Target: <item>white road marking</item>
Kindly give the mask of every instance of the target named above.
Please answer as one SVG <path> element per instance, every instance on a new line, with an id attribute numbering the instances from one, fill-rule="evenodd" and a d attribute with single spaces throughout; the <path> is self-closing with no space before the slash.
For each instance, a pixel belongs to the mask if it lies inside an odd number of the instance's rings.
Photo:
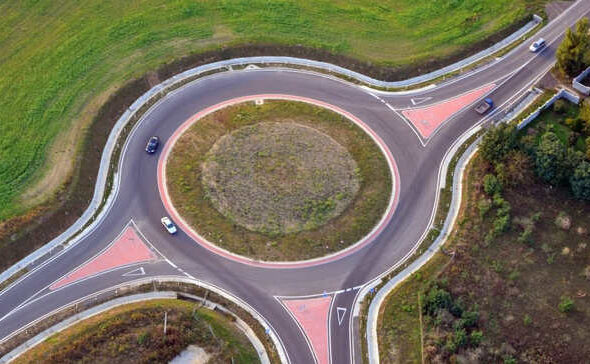
<path id="1" fill-rule="evenodd" d="M 347 310 L 346 308 L 342 307 L 337 307 L 337 314 L 339 327 L 341 325 L 346 314 Z"/>
<path id="2" fill-rule="evenodd" d="M 415 98 L 411 98 L 411 101 L 414 106 L 417 105 L 418 105 L 432 99 L 432 97 L 419 97 Z"/>
<path id="3" fill-rule="evenodd" d="M 135 269 L 124 274 L 121 276 L 142 276 L 146 274 L 144 268 L 142 267 L 138 267 L 140 268 Z"/>

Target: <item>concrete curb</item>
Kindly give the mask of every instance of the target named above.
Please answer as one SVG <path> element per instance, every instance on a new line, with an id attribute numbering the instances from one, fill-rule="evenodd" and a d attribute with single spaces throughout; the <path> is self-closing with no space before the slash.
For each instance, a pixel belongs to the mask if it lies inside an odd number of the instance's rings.
<path id="1" fill-rule="evenodd" d="M 379 312 L 381 305 L 389 294 L 395 287 L 413 274 L 432 258 L 446 241 L 456 220 L 462 200 L 462 187 L 463 173 L 466 166 L 473 156 L 481 139 L 479 138 L 469 146 L 462 155 L 456 165 L 454 170 L 453 177 L 452 198 L 448 213 L 440 233 L 433 243 L 427 249 L 424 253 L 403 270 L 384 285 L 376 294 L 369 307 L 367 322 L 366 333 L 368 358 L 370 363 L 379 363 L 379 358 L 377 328 Z M 473 135 L 479 131 L 482 127 L 475 127 L 467 133 L 450 149 L 446 159 L 442 168 L 445 172 L 440 174 L 441 180 L 446 180 L 446 173 L 449 164 L 460 146 Z M 366 295 L 380 282 L 380 278 L 371 284 L 366 286 L 361 293 L 357 302 L 361 302 Z M 360 305 L 357 303 L 358 309 L 355 306 L 355 312 L 360 311 Z M 439 179 L 439 186 L 442 185 Z"/>
<path id="2" fill-rule="evenodd" d="M 10 362 L 26 351 L 55 333 L 61 331 L 83 319 L 88 318 L 112 308 L 125 304 L 145 300 L 164 298 L 176 298 L 183 296 L 203 302 L 210 308 L 217 308 L 224 312 L 230 313 L 235 317 L 239 319 L 238 326 L 249 337 L 261 358 L 262 363 L 269 363 L 268 354 L 260 340 L 248 325 L 224 307 L 216 303 L 211 302 L 203 298 L 182 292 L 159 291 L 146 294 L 138 294 L 116 298 L 72 316 L 37 335 L 0 358 L 0 363 Z M 271 325 L 257 311 L 242 300 L 218 287 L 202 281 L 181 277 L 160 276 L 144 278 L 120 284 L 81 298 L 57 309 L 37 319 L 22 327 L 19 331 L 15 332 L 4 340 L 5 341 L 35 325 L 39 322 L 65 309 L 83 302 L 94 299 L 107 292 L 116 291 L 123 288 L 131 288 L 151 283 L 180 283 L 191 284 L 215 293 L 242 308 L 258 321 L 272 341 L 282 363 L 289 363 L 288 356 L 280 339 Z M 251 335 L 256 336 L 256 340 L 252 341 Z"/>
<path id="3" fill-rule="evenodd" d="M 33 268 L 50 259 L 55 248 L 64 247 L 57 254 L 64 251 L 73 246 L 93 230 L 101 221 L 117 193 L 118 189 L 118 180 L 116 171 L 110 196 L 104 196 L 109 173 L 110 161 L 121 132 L 131 118 L 144 104 L 155 96 L 165 96 L 173 86 L 185 81 L 198 78 L 203 74 L 217 70 L 232 69 L 232 66 L 247 66 L 255 64 L 283 64 L 321 69 L 329 73 L 336 73 L 375 87 L 388 88 L 407 87 L 431 80 L 448 73 L 453 72 L 484 58 L 507 46 L 526 34 L 542 21 L 540 17 L 534 16 L 533 20 L 509 36 L 492 46 L 472 56 L 436 71 L 402 81 L 389 82 L 378 80 L 354 71 L 328 63 L 292 57 L 248 57 L 231 59 L 200 66 L 176 75 L 153 87 L 135 101 L 121 116 L 111 131 L 102 155 L 93 198 L 88 208 L 76 222 L 60 235 L 18 262 L 0 274 L 0 284 L 23 269 Z M 25 277 L 21 277 L 4 289 L 9 289 Z M 104 200 L 102 210 L 96 215 Z M 141 124 L 141 118 L 136 124 Z M 76 233 L 80 233 L 73 238 Z"/>

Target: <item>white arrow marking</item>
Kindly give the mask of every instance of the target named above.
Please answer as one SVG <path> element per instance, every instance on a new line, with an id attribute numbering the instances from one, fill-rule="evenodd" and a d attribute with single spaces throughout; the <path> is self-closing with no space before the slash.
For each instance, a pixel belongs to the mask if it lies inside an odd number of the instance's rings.
<path id="1" fill-rule="evenodd" d="M 422 97 L 418 98 L 412 98 L 411 101 L 414 106 L 425 102 L 433 98 L 431 97 Z"/>
<path id="2" fill-rule="evenodd" d="M 141 276 L 146 274 L 144 269 L 145 268 L 141 267 L 140 268 L 130 271 L 122 275 L 125 276 Z"/>
<path id="3" fill-rule="evenodd" d="M 337 314 L 339 326 L 340 326 L 343 320 L 346 313 L 347 309 L 342 307 L 337 307 Z"/>

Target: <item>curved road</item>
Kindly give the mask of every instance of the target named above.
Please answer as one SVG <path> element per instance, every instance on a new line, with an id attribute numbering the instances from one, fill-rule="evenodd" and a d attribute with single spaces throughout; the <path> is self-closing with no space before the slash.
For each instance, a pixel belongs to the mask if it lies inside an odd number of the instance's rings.
<path id="1" fill-rule="evenodd" d="M 397 95 L 367 91 L 360 87 L 313 73 L 281 69 L 270 69 L 224 72 L 193 82 L 170 94 L 154 106 L 129 136 L 121 161 L 120 189 L 112 206 L 99 226 L 75 246 L 29 274 L 15 286 L 0 293 L 0 339 L 40 316 L 85 295 L 137 278 L 122 274 L 141 266 L 135 265 L 113 270 L 52 290 L 49 286 L 100 252 L 123 231 L 131 221 L 156 250 L 161 259 L 141 264 L 146 276 L 167 275 L 190 276 L 215 285 L 243 299 L 265 317 L 279 336 L 292 363 L 312 363 L 315 359 L 307 341 L 297 324 L 275 297 L 315 296 L 332 298 L 329 334 L 331 363 L 345 363 L 355 361 L 350 345 L 352 307 L 360 287 L 389 269 L 405 257 L 420 240 L 432 218 L 437 192 L 438 174 L 443 157 L 453 143 L 476 123 L 483 122 L 470 106 L 462 109 L 443 124 L 428 138 L 423 138 L 402 114 L 404 109 L 429 106 L 490 84 L 496 85 L 490 95 L 500 108 L 529 87 L 554 61 L 554 52 L 565 29 L 590 12 L 590 1 L 578 1 L 538 34 L 548 40 L 549 46 L 537 55 L 528 52 L 529 41 L 490 65 L 426 91 Z M 170 237 L 162 228 L 158 219 L 167 214 L 159 195 L 157 180 L 158 155 L 147 155 L 143 150 L 146 140 L 153 135 L 159 135 L 164 143 L 183 122 L 199 111 L 229 99 L 258 94 L 282 94 L 311 98 L 334 105 L 351 113 L 369 125 L 382 139 L 394 156 L 399 172 L 399 202 L 391 221 L 373 242 L 351 255 L 323 264 L 293 269 L 255 267 L 223 258 L 198 245 L 184 231 Z"/>

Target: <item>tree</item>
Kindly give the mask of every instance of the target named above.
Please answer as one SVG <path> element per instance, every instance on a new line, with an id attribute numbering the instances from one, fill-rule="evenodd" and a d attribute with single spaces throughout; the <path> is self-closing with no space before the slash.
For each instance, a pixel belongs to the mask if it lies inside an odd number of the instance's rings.
<path id="1" fill-rule="evenodd" d="M 579 199 L 590 200 L 590 163 L 584 161 L 578 165 L 573 174 L 570 178 L 570 185 L 573 193 L 575 197 Z"/>
<path id="2" fill-rule="evenodd" d="M 589 50 L 590 40 L 588 36 L 588 31 L 590 27 L 588 18 L 584 17 L 577 22 L 574 30 L 568 29 L 567 28 L 565 36 L 556 53 L 557 63 L 558 69 L 565 74 L 570 76 L 574 76 L 581 72 L 586 64 L 590 59 L 590 54 Z"/>
<path id="3" fill-rule="evenodd" d="M 514 150 L 509 153 L 506 157 L 505 184 L 514 186 L 523 184 L 530 183 L 532 179 L 532 163 L 531 159 L 528 155 L 523 152 L 519 150 Z"/>
<path id="4" fill-rule="evenodd" d="M 567 175 L 567 155 L 565 147 L 561 143 L 556 135 L 552 132 L 546 132 L 541 138 L 541 140 L 535 151 L 535 170 L 537 174 L 546 181 L 554 185 L 558 185 L 564 180 Z"/>
<path id="5" fill-rule="evenodd" d="M 499 126 L 491 128 L 484 136 L 480 145 L 480 151 L 482 154 L 483 158 L 490 162 L 500 162 L 506 154 L 515 148 L 517 139 L 516 136 L 516 129 L 514 125 L 500 124 Z"/>
<path id="6" fill-rule="evenodd" d="M 590 159 L 590 137 L 589 137 L 585 139 L 586 147 L 586 157 L 589 161 Z"/>

